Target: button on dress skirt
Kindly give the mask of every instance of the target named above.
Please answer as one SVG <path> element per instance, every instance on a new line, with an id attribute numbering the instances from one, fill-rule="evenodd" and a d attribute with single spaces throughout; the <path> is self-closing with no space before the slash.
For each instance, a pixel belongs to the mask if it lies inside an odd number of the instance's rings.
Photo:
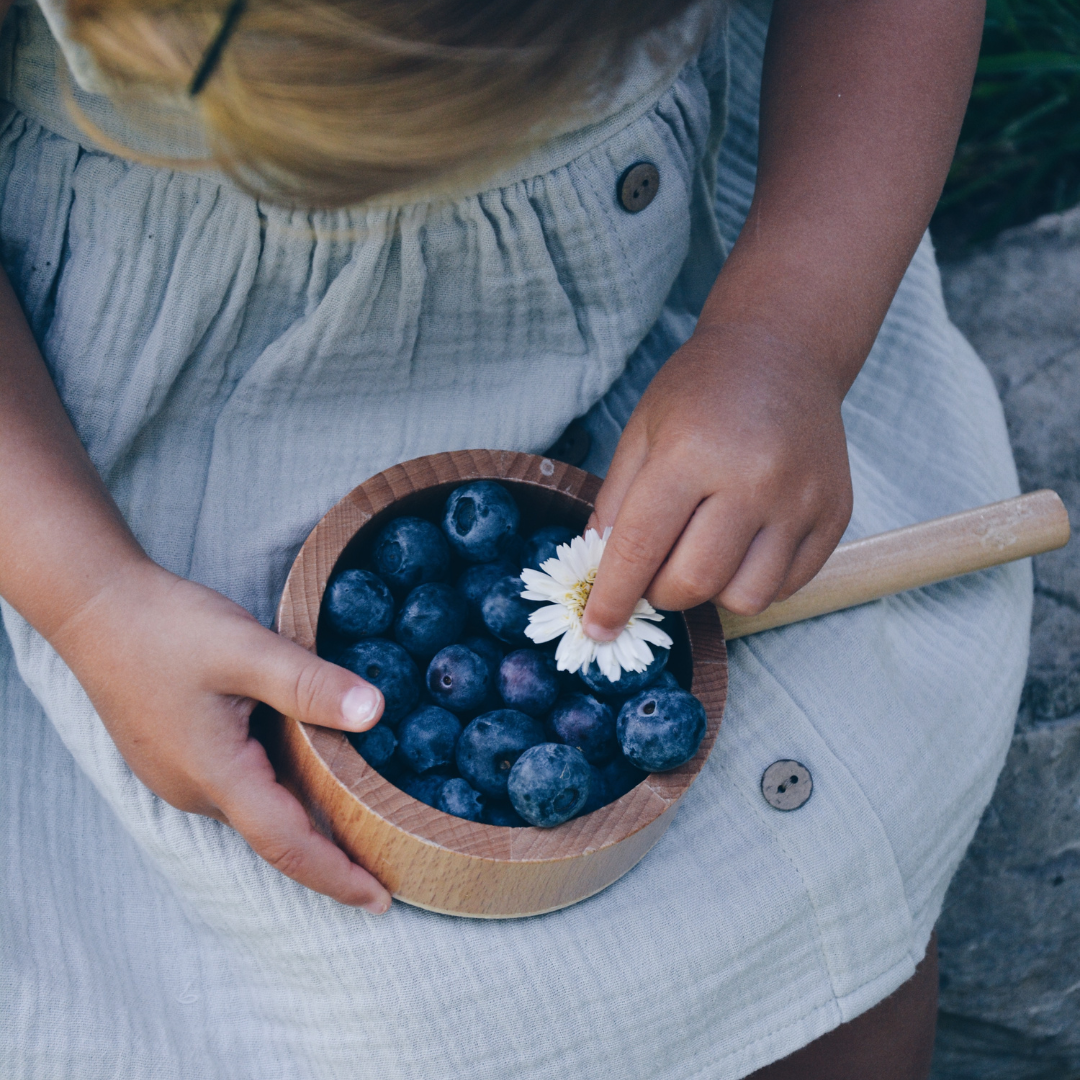
<path id="1" fill-rule="evenodd" d="M 927 944 L 947 885 L 987 803 L 1007 747 L 1026 663 L 1032 579 L 1024 564 L 996 569 L 732 643 L 728 708 L 716 748 L 665 837 L 639 866 L 605 892 L 557 914 L 505 922 L 458 920 L 397 904 L 379 919 L 309 892 L 264 865 L 228 827 L 170 808 L 133 778 L 74 678 L 48 645 L 7 605 L 0 642 L 0 860 L 0 1074 L 25 1078 L 205 1080 L 507 1080 L 735 1080 L 867 1010 L 910 977 Z M 633 406 L 654 372 L 684 340 L 746 212 L 753 187 L 757 88 L 767 16 L 755 6 L 734 6 L 679 70 L 634 84 L 617 110 L 559 138 L 472 192 L 333 212 L 286 210 L 252 200 L 219 177 L 151 167 L 96 150 L 67 114 L 56 84 L 57 53 L 40 14 L 21 8 L 5 30 L 8 100 L 0 127 L 0 251 L 75 427 L 139 540 L 163 566 L 225 592 L 269 626 L 289 564 L 312 525 L 346 491 L 384 467 L 421 454 L 472 446 L 542 452 L 579 416 L 591 438 L 586 467 L 602 473 Z M 947 318 L 929 238 L 919 248 L 867 362 L 843 406 L 856 499 L 848 539 L 1012 496 L 1018 488 L 999 402 L 987 371 Z M 812 798 L 782 810 L 763 795 L 763 775 L 774 762 L 798 762 L 812 778 Z M 621 181 L 641 162 L 656 187 L 620 201 Z M 77 99 L 99 119 L 109 106 L 78 90 Z"/>

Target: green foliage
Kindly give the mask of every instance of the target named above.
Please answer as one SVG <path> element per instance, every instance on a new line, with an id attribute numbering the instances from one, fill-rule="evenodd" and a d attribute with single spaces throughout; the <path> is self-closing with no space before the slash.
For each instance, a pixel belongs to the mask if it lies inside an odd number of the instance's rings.
<path id="1" fill-rule="evenodd" d="M 982 48 L 972 97 L 962 130 L 957 151 L 933 225 L 936 240 L 948 255 L 990 238 L 1002 229 L 1031 220 L 1040 214 L 1062 210 L 1080 202 L 1080 0 L 988 0 Z"/>

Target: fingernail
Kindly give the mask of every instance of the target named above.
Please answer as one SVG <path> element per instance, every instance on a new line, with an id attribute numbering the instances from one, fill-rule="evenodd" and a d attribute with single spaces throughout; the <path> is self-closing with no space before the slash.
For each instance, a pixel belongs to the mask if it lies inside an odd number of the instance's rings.
<path id="1" fill-rule="evenodd" d="M 345 721 L 357 730 L 362 730 L 372 722 L 378 713 L 381 701 L 381 694 L 371 685 L 354 686 L 344 696 L 341 703 L 341 711 Z"/>
<path id="2" fill-rule="evenodd" d="M 364 909 L 375 915 L 380 915 L 384 914 L 389 910 L 390 904 L 390 900 L 379 900 L 363 905 Z"/>
<path id="3" fill-rule="evenodd" d="M 587 636 L 596 641 L 606 642 L 613 641 L 619 636 L 620 630 L 612 630 L 591 622 L 583 622 L 583 630 Z"/>

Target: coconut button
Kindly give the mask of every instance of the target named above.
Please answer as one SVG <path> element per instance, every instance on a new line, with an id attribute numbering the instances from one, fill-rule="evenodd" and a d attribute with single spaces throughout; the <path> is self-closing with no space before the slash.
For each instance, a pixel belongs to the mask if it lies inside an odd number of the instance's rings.
<path id="1" fill-rule="evenodd" d="M 660 180 L 659 172 L 656 166 L 650 162 L 638 162 L 625 171 L 619 181 L 617 191 L 619 204 L 628 212 L 637 213 L 648 207 L 657 194 Z"/>
<path id="2" fill-rule="evenodd" d="M 768 767 L 762 776 L 761 787 L 764 797 L 771 806 L 780 811 L 789 811 L 797 809 L 806 803 L 812 792 L 813 782 L 809 770 L 799 762 L 792 760 L 778 760 Z"/>

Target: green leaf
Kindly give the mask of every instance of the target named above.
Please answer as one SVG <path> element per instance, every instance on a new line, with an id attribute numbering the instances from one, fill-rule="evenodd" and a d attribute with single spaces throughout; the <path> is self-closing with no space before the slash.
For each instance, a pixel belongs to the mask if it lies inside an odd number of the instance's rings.
<path id="1" fill-rule="evenodd" d="M 978 62 L 977 75 L 984 76 L 1007 74 L 1018 74 L 1080 73 L 1080 55 L 1050 52 L 1021 52 L 1008 55 L 982 56 Z"/>

